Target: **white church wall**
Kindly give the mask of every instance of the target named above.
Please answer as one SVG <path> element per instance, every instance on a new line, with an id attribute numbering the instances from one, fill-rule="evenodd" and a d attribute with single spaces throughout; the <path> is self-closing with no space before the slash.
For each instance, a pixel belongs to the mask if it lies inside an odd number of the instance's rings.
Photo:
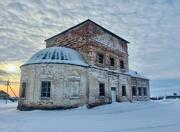
<path id="1" fill-rule="evenodd" d="M 76 65 L 55 64 L 36 64 L 32 65 L 28 65 L 21 67 L 21 83 L 25 81 L 26 81 L 27 85 L 26 92 L 26 96 L 25 98 L 21 98 L 19 102 L 19 106 L 27 105 L 26 106 L 41 108 L 41 107 L 52 108 L 60 107 L 64 108 L 69 107 L 77 107 L 79 106 L 87 103 L 87 91 L 86 86 L 87 80 L 86 75 L 87 75 L 85 67 L 75 66 Z M 48 98 L 41 97 L 41 81 L 51 81 L 50 97 Z"/>
<path id="2" fill-rule="evenodd" d="M 91 107 L 98 105 L 103 104 L 111 103 L 110 86 L 108 76 L 108 72 L 106 71 L 100 70 L 93 68 L 89 68 L 88 71 L 88 77 L 89 83 L 88 81 L 89 85 L 88 84 L 89 92 L 89 98 L 88 105 Z M 105 94 L 104 96 L 100 96 L 100 91 L 99 84 L 102 83 L 103 83 L 105 87 Z"/>
<path id="3" fill-rule="evenodd" d="M 130 78 L 131 80 L 130 76 L 125 75 L 121 74 L 119 74 L 119 87 L 117 93 L 118 97 L 117 95 L 117 101 L 121 102 L 124 101 L 131 101 L 132 100 L 131 93 L 131 88 L 130 83 L 131 85 L 131 81 Z M 126 95 L 124 97 L 122 94 L 122 86 L 125 86 Z"/>

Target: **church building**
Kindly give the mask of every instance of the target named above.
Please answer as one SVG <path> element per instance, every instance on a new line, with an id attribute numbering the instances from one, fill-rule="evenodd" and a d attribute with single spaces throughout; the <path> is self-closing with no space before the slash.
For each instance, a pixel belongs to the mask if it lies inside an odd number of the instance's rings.
<path id="1" fill-rule="evenodd" d="M 34 54 L 26 63 L 21 66 L 20 95 L 18 103 L 18 109 L 21 110 L 48 109 L 65 109 L 74 108 L 85 105 L 89 108 L 104 104 L 109 104 L 114 102 L 135 101 L 144 101 L 149 100 L 150 95 L 149 84 L 149 79 L 135 71 L 129 70 L 128 49 L 128 41 L 120 37 L 89 19 L 46 40 L 46 48 Z"/>

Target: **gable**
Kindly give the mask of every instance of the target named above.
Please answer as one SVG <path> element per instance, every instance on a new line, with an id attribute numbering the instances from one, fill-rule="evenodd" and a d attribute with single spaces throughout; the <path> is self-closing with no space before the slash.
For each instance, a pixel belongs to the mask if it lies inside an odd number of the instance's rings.
<path id="1" fill-rule="evenodd" d="M 95 27 L 96 26 L 102 30 L 110 35 L 111 35 L 119 40 L 123 41 L 125 43 L 130 43 L 128 41 L 120 37 L 108 30 L 96 23 L 88 19 L 86 20 L 85 21 L 78 24 L 60 33 L 45 40 L 46 41 L 48 41 L 52 39 L 57 38 L 57 37 L 62 35 L 68 32 L 70 32 L 70 31 L 75 29 L 76 28 L 81 26 L 85 24 L 89 25 L 90 24 L 91 25 L 92 23 Z"/>

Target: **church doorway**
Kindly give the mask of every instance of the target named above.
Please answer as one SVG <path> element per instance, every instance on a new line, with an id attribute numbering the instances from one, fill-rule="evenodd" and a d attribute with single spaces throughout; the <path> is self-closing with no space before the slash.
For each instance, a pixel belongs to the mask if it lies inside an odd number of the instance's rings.
<path id="1" fill-rule="evenodd" d="M 116 87 L 111 87 L 111 91 L 112 103 L 116 102 Z"/>

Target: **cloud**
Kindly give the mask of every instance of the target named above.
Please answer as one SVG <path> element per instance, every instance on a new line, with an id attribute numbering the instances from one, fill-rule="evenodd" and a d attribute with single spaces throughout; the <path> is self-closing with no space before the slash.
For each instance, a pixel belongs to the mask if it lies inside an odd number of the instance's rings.
<path id="1" fill-rule="evenodd" d="M 143 1 L 135 0 L 76 0 L 23 0 L 0 0 L 0 51 L 1 54 L 0 61 L 18 61 L 22 63 L 26 61 L 36 52 L 45 47 L 44 40 L 70 27 L 83 21 L 88 18 L 96 22 L 120 36 L 131 42 L 129 45 L 129 51 L 130 67 L 138 71 L 142 72 L 150 78 L 152 79 L 173 78 L 180 78 L 180 74 L 178 74 L 180 70 L 180 61 L 178 61 L 180 56 L 180 15 L 180 0 L 141 0 Z"/>
<path id="2" fill-rule="evenodd" d="M 8 76 L 8 74 L 5 70 L 1 70 L 0 68 L 0 85 L 4 84 L 2 85 L 6 84 L 5 83 L 4 77 Z"/>
<path id="3" fill-rule="evenodd" d="M 5 71 L 0 69 L 0 76 L 3 76 L 9 74 Z"/>

